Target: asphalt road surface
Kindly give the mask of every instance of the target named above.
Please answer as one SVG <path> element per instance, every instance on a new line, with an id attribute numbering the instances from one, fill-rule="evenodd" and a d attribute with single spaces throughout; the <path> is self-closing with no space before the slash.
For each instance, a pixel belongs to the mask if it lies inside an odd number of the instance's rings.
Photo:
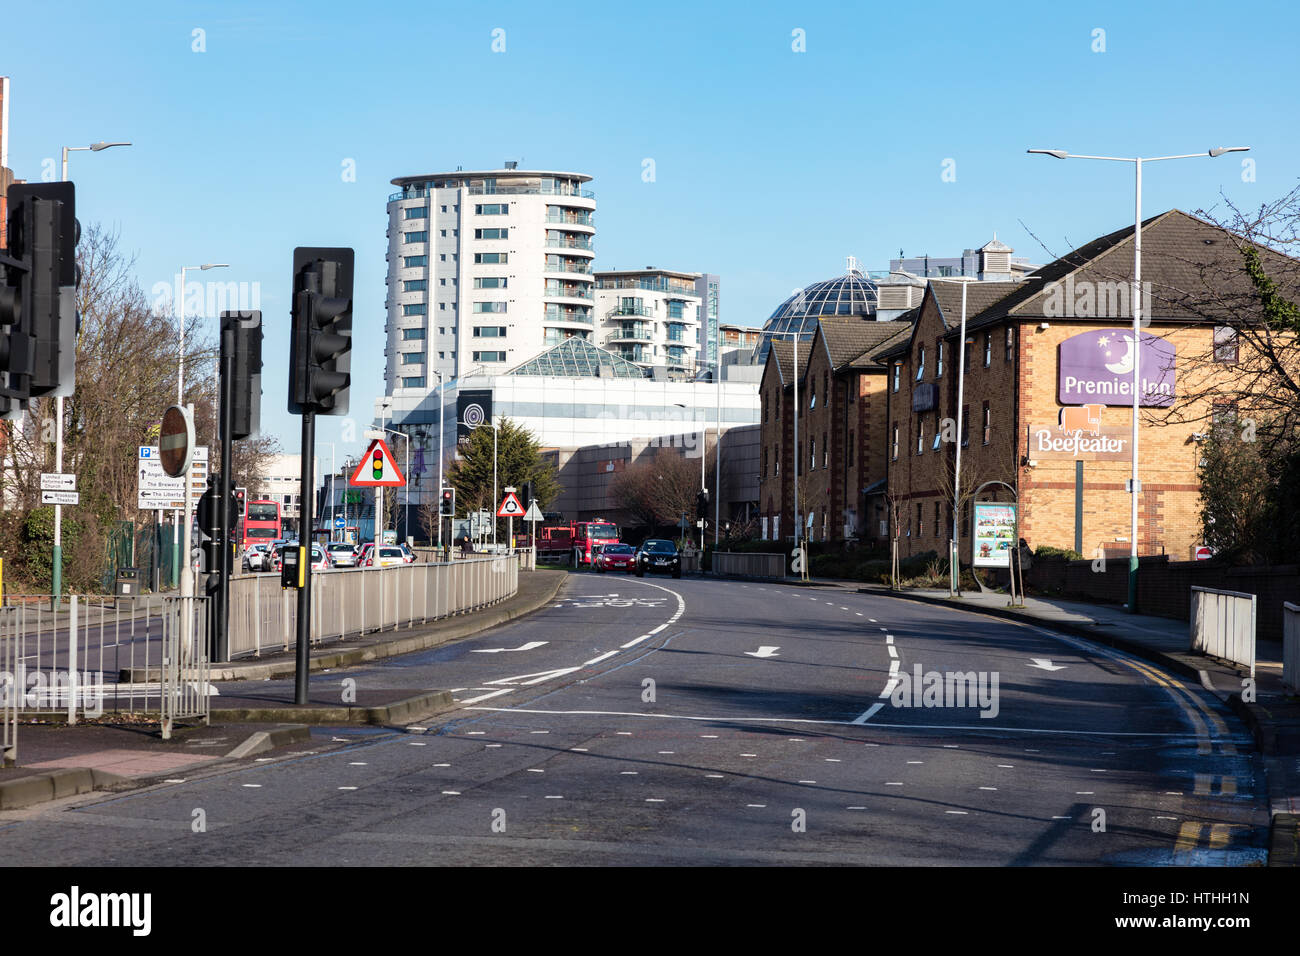
<path id="1" fill-rule="evenodd" d="M 346 679 L 363 688 L 453 689 L 457 710 L 403 731 L 328 727 L 294 755 L 179 776 L 147 790 L 0 816 L 0 847 L 8 864 L 605 865 L 686 864 L 875 865 L 1245 865 L 1264 861 L 1268 815 L 1259 764 L 1246 731 L 1214 696 L 1135 658 L 1032 627 L 889 598 L 835 590 L 710 580 L 583 574 L 573 574 L 551 607 L 477 637 L 407 657 L 313 677 L 313 696 L 341 693 Z"/>

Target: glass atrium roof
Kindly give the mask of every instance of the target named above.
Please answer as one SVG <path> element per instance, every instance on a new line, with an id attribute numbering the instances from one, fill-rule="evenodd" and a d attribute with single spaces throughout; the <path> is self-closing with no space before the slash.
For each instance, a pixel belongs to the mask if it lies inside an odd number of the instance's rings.
<path id="1" fill-rule="evenodd" d="M 587 377 L 646 378 L 645 370 L 613 353 L 595 346 L 579 336 L 573 336 L 510 371 L 510 375 L 550 376 L 555 377 Z"/>
<path id="2" fill-rule="evenodd" d="M 800 340 L 811 340 L 821 316 L 857 316 L 870 319 L 875 315 L 877 304 L 877 285 L 870 279 L 855 269 L 840 277 L 815 283 L 793 294 L 773 312 L 764 327 L 762 337 L 755 351 L 755 364 L 764 364 L 774 333 L 796 333 Z M 779 337 L 791 339 L 797 336 L 787 334 Z"/>

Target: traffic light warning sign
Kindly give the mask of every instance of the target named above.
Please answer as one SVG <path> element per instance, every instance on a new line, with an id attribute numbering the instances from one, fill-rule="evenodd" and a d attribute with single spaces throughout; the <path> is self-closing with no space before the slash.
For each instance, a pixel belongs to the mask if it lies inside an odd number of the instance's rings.
<path id="1" fill-rule="evenodd" d="M 353 473 L 349 482 L 352 486 L 365 487 L 400 487 L 405 485 L 405 480 L 385 442 L 381 439 L 374 439 L 357 469 Z"/>

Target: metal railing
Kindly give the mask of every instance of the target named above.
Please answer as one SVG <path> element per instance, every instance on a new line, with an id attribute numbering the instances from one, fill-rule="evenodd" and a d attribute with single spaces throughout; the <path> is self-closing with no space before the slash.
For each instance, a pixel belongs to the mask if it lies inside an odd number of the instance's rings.
<path id="1" fill-rule="evenodd" d="M 520 561 L 516 554 L 378 568 L 329 570 L 311 574 L 312 598 L 311 645 L 343 640 L 373 632 L 408 627 L 495 604 L 517 593 Z M 244 575 L 231 580 L 229 643 L 231 659 L 288 651 L 294 646 L 296 631 L 296 599 L 293 591 L 282 590 L 277 575 Z"/>
<path id="2" fill-rule="evenodd" d="M 162 662 L 159 685 L 161 733 L 163 739 L 170 739 L 174 723 L 179 720 L 198 719 L 209 722 L 210 665 L 208 655 L 206 598 L 192 597 L 169 597 L 164 599 L 165 613 L 162 619 Z"/>
<path id="3" fill-rule="evenodd" d="M 586 239 L 546 239 L 546 247 L 551 248 L 560 248 L 590 251 L 594 249 L 592 240 Z"/>
<path id="4" fill-rule="evenodd" d="M 0 768 L 17 763 L 17 731 L 18 705 L 21 695 L 17 675 L 21 657 L 16 622 L 17 608 L 0 607 Z"/>
<path id="5" fill-rule="evenodd" d="M 712 555 L 712 570 L 714 574 L 760 578 L 781 579 L 786 576 L 785 555 L 781 553 L 736 553 L 715 551 Z"/>
<path id="6" fill-rule="evenodd" d="M 572 262 L 559 265 L 547 264 L 544 268 L 544 272 L 553 273 L 591 274 L 592 269 L 589 263 L 583 262 Z"/>
<path id="7" fill-rule="evenodd" d="M 1249 668 L 1252 679 L 1255 671 L 1256 639 L 1256 595 L 1247 593 L 1212 589 L 1193 586 L 1191 590 L 1190 625 L 1190 648 Z"/>
<path id="8" fill-rule="evenodd" d="M 1300 693 L 1300 606 L 1284 601 L 1283 608 L 1283 684 L 1294 693 Z"/>

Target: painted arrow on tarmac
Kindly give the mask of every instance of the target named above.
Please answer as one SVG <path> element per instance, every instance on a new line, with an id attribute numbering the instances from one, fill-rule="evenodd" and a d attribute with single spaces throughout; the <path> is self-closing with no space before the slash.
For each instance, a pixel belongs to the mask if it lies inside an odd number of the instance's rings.
<path id="1" fill-rule="evenodd" d="M 580 667 L 571 667 L 493 680 L 484 682 L 488 685 L 515 684 L 533 685 L 580 670 Z"/>
<path id="2" fill-rule="evenodd" d="M 778 656 L 775 652 L 779 649 L 779 646 L 760 646 L 759 650 L 744 653 L 749 656 L 753 656 L 759 658 L 768 658 Z"/>
<path id="3" fill-rule="evenodd" d="M 516 648 L 500 648 L 476 649 L 470 652 L 477 653 L 490 653 L 526 651 L 546 645 L 549 642 L 543 641 L 532 641 L 524 644 Z"/>
<path id="4" fill-rule="evenodd" d="M 1055 671 L 1063 669 L 1068 665 L 1054 665 L 1050 659 L 1042 659 L 1034 658 L 1029 666 L 1049 671 Z"/>

